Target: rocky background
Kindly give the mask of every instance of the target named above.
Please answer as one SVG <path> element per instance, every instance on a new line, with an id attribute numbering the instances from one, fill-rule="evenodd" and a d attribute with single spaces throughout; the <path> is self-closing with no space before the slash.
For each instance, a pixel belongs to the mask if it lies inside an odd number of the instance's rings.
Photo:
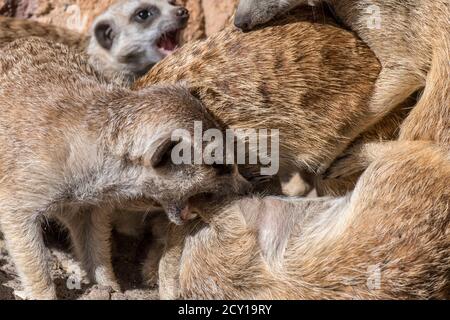
<path id="1" fill-rule="evenodd" d="M 117 0 L 0 0 L 0 15 L 22 18 L 28 18 L 65 27 L 82 32 L 86 32 L 97 15 L 101 13 L 104 9 Z M 237 0 L 177 0 L 178 3 L 187 7 L 191 14 L 190 22 L 184 34 L 184 40 L 187 41 L 203 38 L 223 28 L 230 20 L 236 6 Z"/>

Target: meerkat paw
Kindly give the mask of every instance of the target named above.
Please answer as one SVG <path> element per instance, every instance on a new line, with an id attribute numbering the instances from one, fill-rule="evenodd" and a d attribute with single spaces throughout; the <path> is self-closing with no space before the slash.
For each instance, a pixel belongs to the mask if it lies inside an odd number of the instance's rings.
<path id="1" fill-rule="evenodd" d="M 282 182 L 282 191 L 284 195 L 291 197 L 300 197 L 308 195 L 312 189 L 312 186 L 304 179 L 302 177 L 299 173 L 295 173 L 291 178 L 289 181 Z"/>
<path id="2" fill-rule="evenodd" d="M 95 279 L 94 283 L 96 283 L 97 287 L 104 288 L 110 288 L 110 290 L 117 292 L 121 292 L 121 288 L 115 276 L 113 271 L 108 268 L 98 268 L 95 272 L 94 281 Z"/>

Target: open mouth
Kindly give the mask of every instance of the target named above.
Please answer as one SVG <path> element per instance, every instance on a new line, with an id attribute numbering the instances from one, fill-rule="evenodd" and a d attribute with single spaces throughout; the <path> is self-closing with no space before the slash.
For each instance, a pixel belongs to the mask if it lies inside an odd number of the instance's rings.
<path id="1" fill-rule="evenodd" d="M 172 54 L 179 46 L 179 44 L 181 29 L 176 29 L 178 30 L 169 31 L 164 33 L 159 39 L 156 44 L 159 52 L 163 54 L 165 56 Z"/>

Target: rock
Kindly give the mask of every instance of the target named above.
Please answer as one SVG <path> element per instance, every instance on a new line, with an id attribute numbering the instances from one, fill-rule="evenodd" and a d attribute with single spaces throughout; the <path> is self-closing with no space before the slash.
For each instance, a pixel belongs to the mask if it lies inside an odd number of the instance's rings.
<path id="1" fill-rule="evenodd" d="M 5 0 L 0 0 L 0 15 L 10 16 L 20 18 L 29 18 L 43 22 L 65 27 L 80 32 L 87 32 L 96 16 L 105 10 L 114 0 Z M 190 41 L 203 38 L 222 29 L 230 20 L 232 16 L 238 0 L 178 0 L 179 3 L 185 6 L 189 9 L 191 17 L 189 24 L 183 35 L 183 41 Z"/>

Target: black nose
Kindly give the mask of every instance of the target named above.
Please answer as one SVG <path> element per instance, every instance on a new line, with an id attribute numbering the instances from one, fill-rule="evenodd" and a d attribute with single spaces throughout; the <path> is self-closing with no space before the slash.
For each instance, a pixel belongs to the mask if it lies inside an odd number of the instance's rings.
<path id="1" fill-rule="evenodd" d="M 185 18 L 189 17 L 189 12 L 186 8 L 182 7 L 179 8 L 175 10 L 177 11 L 175 12 L 176 16 L 181 18 Z"/>
<path id="2" fill-rule="evenodd" d="M 236 27 L 240 29 L 245 32 L 250 30 L 251 28 L 251 22 L 249 18 L 245 16 L 236 16 L 234 23 Z"/>

